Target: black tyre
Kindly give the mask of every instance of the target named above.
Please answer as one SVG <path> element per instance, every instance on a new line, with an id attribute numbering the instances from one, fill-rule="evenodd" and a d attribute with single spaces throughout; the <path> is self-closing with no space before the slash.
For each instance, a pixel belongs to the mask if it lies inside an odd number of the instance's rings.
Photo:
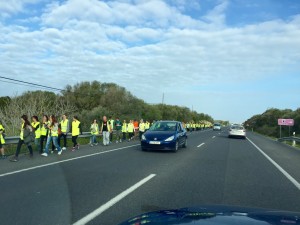
<path id="1" fill-rule="evenodd" d="M 185 148 L 187 147 L 187 139 L 186 137 L 182 147 Z"/>
<path id="2" fill-rule="evenodd" d="M 176 141 L 175 147 L 173 151 L 173 152 L 177 152 L 179 147 L 179 143 L 177 139 Z"/>
<path id="3" fill-rule="evenodd" d="M 147 151 L 147 149 L 146 148 L 142 148 L 141 147 L 142 151 Z"/>

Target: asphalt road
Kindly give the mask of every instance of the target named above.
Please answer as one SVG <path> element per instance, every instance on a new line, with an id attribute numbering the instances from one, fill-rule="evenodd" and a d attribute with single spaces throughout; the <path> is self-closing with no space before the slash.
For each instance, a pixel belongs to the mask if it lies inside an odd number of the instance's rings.
<path id="1" fill-rule="evenodd" d="M 259 207 L 300 212 L 300 151 L 256 134 L 248 133 L 248 139 L 228 139 L 226 131 L 207 131 L 193 132 L 188 139 L 188 148 L 180 149 L 177 153 L 167 152 L 141 152 L 138 141 L 113 144 L 107 147 L 101 146 L 94 147 L 84 146 L 75 152 L 65 152 L 60 156 L 53 154 L 47 158 L 43 158 L 37 155 L 31 160 L 24 156 L 20 157 L 20 162 L 12 163 L 7 160 L 0 162 L 0 177 L 1 197 L 0 224 L 35 224 L 81 224 L 99 224 L 103 225 L 118 224 L 122 221 L 139 214 L 150 211 L 208 204 L 224 204 L 253 207 Z"/>

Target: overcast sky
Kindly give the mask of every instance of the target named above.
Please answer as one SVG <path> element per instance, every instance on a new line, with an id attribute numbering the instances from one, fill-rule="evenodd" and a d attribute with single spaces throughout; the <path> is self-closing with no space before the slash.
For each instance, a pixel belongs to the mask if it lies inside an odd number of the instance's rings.
<path id="1" fill-rule="evenodd" d="M 216 119 L 230 120 L 232 122 L 242 122 L 255 114 L 261 113 L 271 107 L 297 109 L 300 105 L 300 0 L 294 0 L 130 0 L 109 1 L 87 0 L 52 1 L 44 0 L 0 0 L 0 76 L 23 80 L 64 89 L 65 85 L 85 81 L 113 82 L 124 87 L 135 95 L 149 103 L 160 103 L 165 92 L 165 103 L 186 106 L 195 110 L 209 114 Z M 35 88 L 8 83 L 0 79 L 0 96 L 19 94 L 26 90 L 36 90 Z"/>

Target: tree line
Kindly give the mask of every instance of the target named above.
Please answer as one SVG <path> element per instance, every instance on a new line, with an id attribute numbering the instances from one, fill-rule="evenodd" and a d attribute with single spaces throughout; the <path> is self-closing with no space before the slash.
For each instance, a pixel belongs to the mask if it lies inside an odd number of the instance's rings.
<path id="1" fill-rule="evenodd" d="M 297 110 L 286 109 L 282 110 L 274 108 L 270 108 L 263 113 L 261 114 L 255 115 L 250 118 L 244 122 L 244 126 L 245 125 L 247 129 L 253 130 L 259 133 L 269 136 L 279 138 L 280 128 L 278 125 L 278 119 L 282 118 L 283 119 L 294 119 L 294 126 L 290 127 L 290 128 L 286 126 L 282 126 L 282 135 L 283 137 L 291 135 L 294 131 L 299 137 L 300 131 L 300 108 L 296 109 Z"/>
<path id="2" fill-rule="evenodd" d="M 100 116 L 106 115 L 113 118 L 120 117 L 121 120 L 142 119 L 151 121 L 165 119 L 183 121 L 208 121 L 213 123 L 213 118 L 209 115 L 192 111 L 187 107 L 163 104 L 149 104 L 133 95 L 123 87 L 113 83 L 102 83 L 98 81 L 82 82 L 72 86 L 68 84 L 62 92 L 57 94 L 53 92 L 45 91 L 28 91 L 19 96 L 7 97 L 0 97 L 0 120 L 5 127 L 7 135 L 18 135 L 20 128 L 20 117 L 24 114 L 31 116 L 36 115 L 41 119 L 44 114 L 49 115 L 53 114 L 59 116 L 66 113 L 70 119 L 72 116 L 77 115 L 82 124 L 83 130 L 88 132 L 91 122 L 95 119 L 100 120 Z"/>

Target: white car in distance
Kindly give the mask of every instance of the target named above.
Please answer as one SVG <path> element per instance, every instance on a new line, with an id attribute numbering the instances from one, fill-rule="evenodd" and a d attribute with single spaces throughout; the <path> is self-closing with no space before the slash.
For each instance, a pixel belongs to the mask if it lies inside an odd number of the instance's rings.
<path id="1" fill-rule="evenodd" d="M 215 123 L 213 126 L 213 130 L 215 131 L 216 130 L 220 131 L 221 129 L 221 124 L 219 123 Z"/>
<path id="2" fill-rule="evenodd" d="M 229 138 L 234 137 L 240 137 L 246 139 L 246 132 L 245 128 L 241 125 L 234 125 L 230 127 L 228 136 Z"/>

